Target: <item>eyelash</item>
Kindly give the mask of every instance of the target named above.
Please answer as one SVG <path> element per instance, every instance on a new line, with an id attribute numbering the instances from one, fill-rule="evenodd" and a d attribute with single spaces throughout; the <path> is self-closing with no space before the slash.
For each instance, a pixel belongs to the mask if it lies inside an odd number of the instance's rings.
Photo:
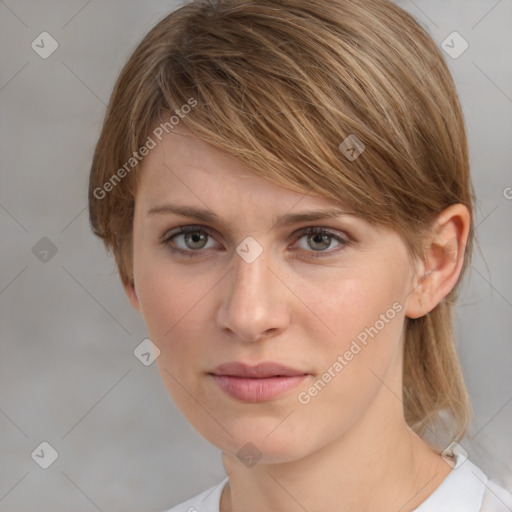
<path id="1" fill-rule="evenodd" d="M 325 228 L 318 226 L 311 226 L 302 229 L 294 238 L 294 244 L 305 236 L 310 235 L 318 235 L 316 234 L 326 235 L 340 243 L 342 246 L 335 250 L 325 251 L 305 251 L 305 252 L 314 254 L 314 258 L 331 256 L 339 252 L 352 243 L 350 239 L 342 237 Z M 185 250 L 170 246 L 173 239 L 180 235 L 190 233 L 206 233 L 209 237 L 214 238 L 210 232 L 201 226 L 180 226 L 178 230 L 165 235 L 161 242 L 162 245 L 175 253 L 181 254 L 190 258 L 202 256 L 204 250 L 200 249 L 196 250 Z"/>

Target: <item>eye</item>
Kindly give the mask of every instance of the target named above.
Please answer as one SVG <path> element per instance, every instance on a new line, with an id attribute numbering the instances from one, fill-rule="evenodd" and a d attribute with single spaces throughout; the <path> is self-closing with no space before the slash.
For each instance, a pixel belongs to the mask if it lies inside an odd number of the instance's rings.
<path id="1" fill-rule="evenodd" d="M 176 230 L 167 234 L 162 241 L 162 244 L 169 247 L 173 252 L 185 254 L 191 256 L 200 255 L 193 252 L 198 253 L 203 249 L 208 249 L 216 246 L 208 245 L 209 239 L 213 240 L 213 239 L 209 232 L 196 226 L 181 226 Z"/>
<path id="2" fill-rule="evenodd" d="M 306 245 L 298 243 L 300 249 L 308 252 L 319 253 L 318 256 L 331 255 L 335 253 L 339 250 L 333 250 L 327 251 L 327 249 L 331 248 L 334 242 L 336 242 L 338 247 L 342 248 L 350 244 L 349 240 L 322 227 L 309 227 L 300 232 L 297 238 L 297 243 L 304 239 L 306 244 Z"/>

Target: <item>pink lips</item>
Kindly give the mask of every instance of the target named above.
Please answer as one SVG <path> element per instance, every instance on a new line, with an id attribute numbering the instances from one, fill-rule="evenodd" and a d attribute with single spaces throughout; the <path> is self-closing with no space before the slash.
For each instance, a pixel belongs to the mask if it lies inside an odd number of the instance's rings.
<path id="1" fill-rule="evenodd" d="M 234 398 L 244 401 L 256 403 L 269 400 L 297 386 L 307 378 L 309 374 L 277 363 L 263 363 L 253 366 L 242 363 L 234 362 L 220 365 L 210 374 L 222 390 Z"/>

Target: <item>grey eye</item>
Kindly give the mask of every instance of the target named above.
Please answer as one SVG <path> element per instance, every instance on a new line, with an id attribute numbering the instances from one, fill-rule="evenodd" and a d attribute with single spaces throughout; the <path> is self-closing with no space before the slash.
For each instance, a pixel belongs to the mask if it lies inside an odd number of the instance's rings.
<path id="1" fill-rule="evenodd" d="M 185 243 L 187 246 L 187 248 L 195 250 L 204 248 L 207 242 L 209 236 L 207 233 L 199 232 L 195 232 L 191 233 L 187 233 L 183 234 Z"/>
<path id="2" fill-rule="evenodd" d="M 332 235 L 317 233 L 307 235 L 307 242 L 310 248 L 316 251 L 321 251 L 327 249 L 331 245 L 332 239 Z"/>

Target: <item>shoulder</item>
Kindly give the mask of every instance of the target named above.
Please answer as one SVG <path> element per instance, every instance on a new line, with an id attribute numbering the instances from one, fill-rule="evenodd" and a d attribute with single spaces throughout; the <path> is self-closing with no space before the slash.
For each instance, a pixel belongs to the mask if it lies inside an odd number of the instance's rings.
<path id="1" fill-rule="evenodd" d="M 510 492 L 500 486 L 496 481 L 489 479 L 483 471 L 466 457 L 458 453 L 455 457 L 455 464 L 452 470 L 441 484 L 414 512 L 512 512 L 512 496 Z"/>
<path id="2" fill-rule="evenodd" d="M 221 494 L 224 487 L 228 481 L 227 477 L 217 485 L 206 490 L 192 498 L 181 503 L 164 512 L 219 512 L 219 506 Z"/>
<path id="3" fill-rule="evenodd" d="M 484 492 L 481 509 L 481 512 L 510 512 L 512 509 L 512 494 L 501 486 L 496 482 L 491 479 L 486 482 L 486 488 Z"/>

